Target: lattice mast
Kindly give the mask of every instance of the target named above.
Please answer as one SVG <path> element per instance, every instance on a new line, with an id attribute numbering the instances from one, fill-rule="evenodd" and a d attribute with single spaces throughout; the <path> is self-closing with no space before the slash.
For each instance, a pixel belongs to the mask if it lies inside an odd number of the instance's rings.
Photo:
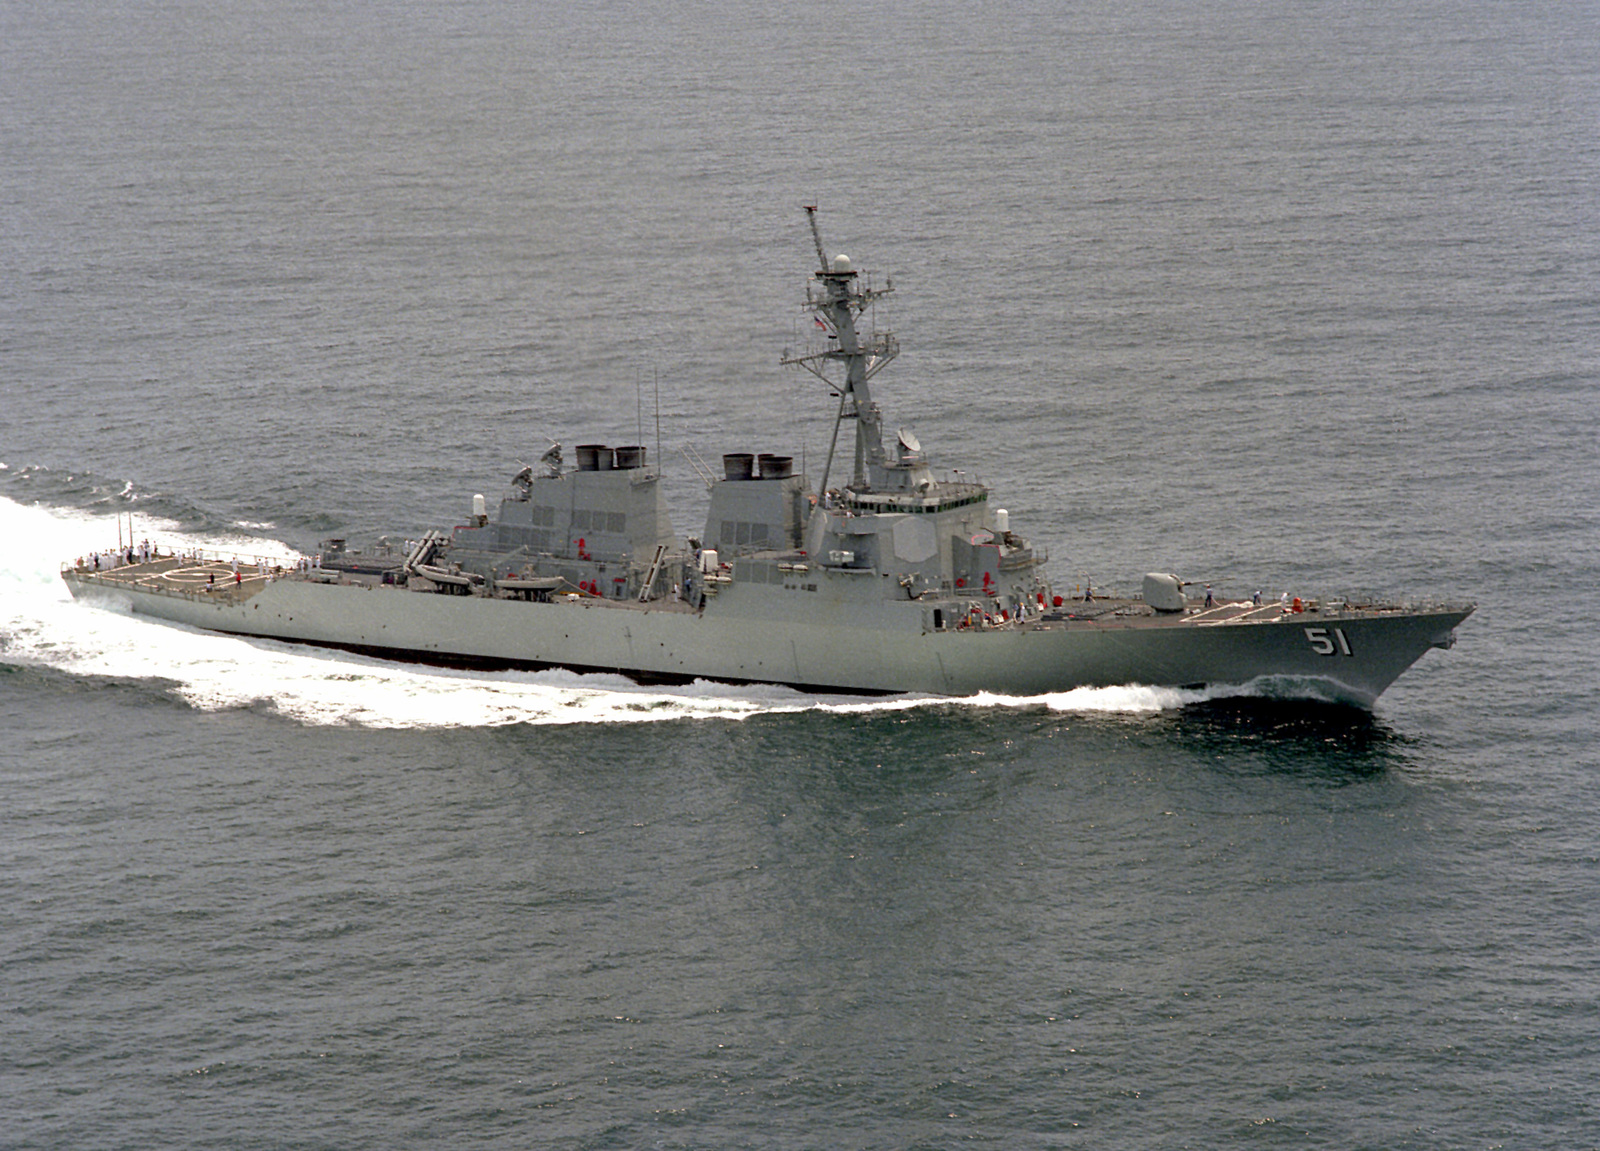
<path id="1" fill-rule="evenodd" d="M 850 488 L 869 491 L 871 470 L 885 465 L 887 458 L 883 444 L 881 411 L 871 398 L 869 380 L 898 354 L 898 343 L 890 332 L 876 332 L 864 339 L 857 329 L 856 318 L 893 289 L 892 279 L 881 289 L 863 283 L 847 255 L 827 256 L 818 225 L 816 205 L 806 205 L 806 211 L 820 266 L 814 277 L 821 291 L 808 287 L 806 307 L 834 346 L 819 351 L 796 355 L 785 353 L 779 362 L 803 367 L 838 391 L 840 400 L 821 488 L 826 491 L 842 421 L 847 418 L 856 420 L 854 467 Z M 831 361 L 844 364 L 844 382 L 838 384 L 825 370 Z"/>

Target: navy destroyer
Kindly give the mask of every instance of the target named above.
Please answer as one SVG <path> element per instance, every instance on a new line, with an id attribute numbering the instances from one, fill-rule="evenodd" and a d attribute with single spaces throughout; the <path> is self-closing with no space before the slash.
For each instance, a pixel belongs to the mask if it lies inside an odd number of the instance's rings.
<path id="1" fill-rule="evenodd" d="M 218 632 L 327 646 L 383 657 L 457 666 L 619 673 L 640 682 L 683 683 L 696 679 L 782 684 L 810 692 L 1043 695 L 1085 686 L 1258 686 L 1271 692 L 1367 705 L 1430 648 L 1448 648 L 1473 605 L 1408 606 L 1340 601 L 1224 602 L 1198 597 L 1173 573 L 1147 573 L 1137 597 L 1062 596 L 1049 581 L 1044 555 L 1017 531 L 984 484 L 937 476 L 918 438 L 903 429 L 888 437 L 871 381 L 899 352 L 893 334 L 872 330 L 863 317 L 894 285 L 878 286 L 844 255 L 827 256 L 813 207 L 806 208 L 818 264 L 805 297 L 821 346 L 781 359 L 828 382 L 838 399 L 826 462 L 816 487 L 784 456 L 728 453 L 720 478 L 708 474 L 709 510 L 701 536 L 675 537 L 660 475 L 642 445 L 580 445 L 569 468 L 558 444 L 516 475 L 494 512 L 476 495 L 469 523 L 396 546 L 386 541 L 359 551 L 332 540 L 316 558 L 291 566 L 155 551 L 89 557 L 64 564 L 63 576 L 74 597 L 112 597 L 143 614 Z"/>

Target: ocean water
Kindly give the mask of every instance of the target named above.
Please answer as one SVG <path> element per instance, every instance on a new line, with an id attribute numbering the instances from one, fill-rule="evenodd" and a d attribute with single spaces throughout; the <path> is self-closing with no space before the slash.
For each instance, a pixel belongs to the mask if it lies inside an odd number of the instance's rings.
<path id="1" fill-rule="evenodd" d="M 1262 1147 L 1567 1148 L 1600 1146 L 1600 660 L 1600 71 L 1600 13 L 1589 3 L 854 5 L 120 3 L 65 2 L 0 9 L 0 785 L 0 1147 Z M 1175 570 L 1228 593 L 1473 599 L 1457 648 L 1429 654 L 1368 712 L 1137 685 L 1028 699 L 835 699 L 764 688 L 644 689 L 610 677 L 454 673 L 197 633 L 71 602 L 58 565 L 127 532 L 249 554 L 295 555 L 329 534 L 409 533 L 452 523 L 555 440 L 659 445 L 681 531 L 696 531 L 706 497 L 679 449 L 791 452 L 818 472 L 833 407 L 778 355 L 801 340 L 812 202 L 830 247 L 896 280 L 883 314 L 905 352 L 876 382 L 890 425 L 913 429 L 939 465 L 978 475 L 1051 557 L 1055 581 L 1131 591 L 1144 570 Z"/>

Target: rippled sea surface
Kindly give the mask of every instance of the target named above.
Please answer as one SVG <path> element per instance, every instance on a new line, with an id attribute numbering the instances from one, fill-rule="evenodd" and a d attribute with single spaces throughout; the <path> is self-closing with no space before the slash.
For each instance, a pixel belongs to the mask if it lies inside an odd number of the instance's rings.
<path id="1" fill-rule="evenodd" d="M 1600 19 L 1592 4 L 1268 3 L 741 5 L 59 1 L 0 10 L 0 919 L 0 1148 L 1600 1147 L 1600 660 L 1600 69 Z M 828 246 L 895 278 L 885 314 L 905 352 L 876 382 L 890 427 L 912 428 L 938 464 L 984 478 L 1017 527 L 1050 550 L 1055 581 L 1132 591 L 1144 570 L 1174 570 L 1233 594 L 1355 594 L 1477 601 L 1454 651 L 1430 653 L 1368 712 L 1130 686 L 1025 700 L 849 700 L 758 688 L 645 689 L 605 677 L 444 672 L 187 631 L 71 602 L 57 566 L 124 533 L 285 556 L 330 535 L 412 534 L 456 521 L 550 442 L 659 443 L 681 532 L 698 530 L 705 489 L 678 451 L 783 451 L 819 470 L 833 409 L 820 387 L 776 362 L 804 337 L 805 203 L 818 203 Z"/>

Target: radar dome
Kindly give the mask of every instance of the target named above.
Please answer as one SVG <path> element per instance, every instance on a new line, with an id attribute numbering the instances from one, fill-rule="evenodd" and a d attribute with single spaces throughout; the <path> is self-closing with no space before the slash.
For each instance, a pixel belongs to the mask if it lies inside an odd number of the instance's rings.
<path id="1" fill-rule="evenodd" d="M 846 254 L 841 253 L 835 256 L 832 262 L 832 272 L 839 273 L 849 272 L 853 270 L 852 262 Z"/>

